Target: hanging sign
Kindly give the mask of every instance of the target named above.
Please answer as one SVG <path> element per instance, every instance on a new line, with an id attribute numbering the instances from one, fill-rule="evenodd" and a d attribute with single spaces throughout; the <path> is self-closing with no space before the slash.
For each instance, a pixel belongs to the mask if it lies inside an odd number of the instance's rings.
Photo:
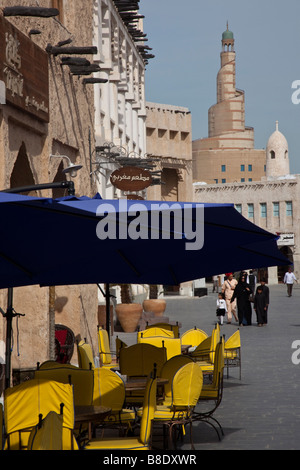
<path id="1" fill-rule="evenodd" d="M 280 233 L 279 235 L 279 239 L 277 240 L 277 244 L 280 246 L 291 246 L 295 244 L 294 235 L 294 233 Z"/>
<path id="2" fill-rule="evenodd" d="M 0 81 L 4 82 L 6 95 L 6 103 L 14 106 L 33 115 L 44 122 L 49 122 L 49 89 L 48 66 L 48 54 L 30 39 L 22 33 L 3 17 L 0 17 Z"/>
<path id="3" fill-rule="evenodd" d="M 117 170 L 113 172 L 110 178 L 111 184 L 117 188 L 124 191 L 139 191 L 144 189 L 150 186 L 152 182 L 152 176 L 150 172 L 141 168 L 131 166 L 127 166 Z"/>

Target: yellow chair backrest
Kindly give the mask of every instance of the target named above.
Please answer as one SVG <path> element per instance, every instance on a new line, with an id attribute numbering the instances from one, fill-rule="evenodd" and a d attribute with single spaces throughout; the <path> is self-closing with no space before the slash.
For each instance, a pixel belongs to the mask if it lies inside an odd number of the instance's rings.
<path id="1" fill-rule="evenodd" d="M 143 337 L 143 338 L 155 336 L 161 336 L 169 338 L 174 338 L 174 332 L 170 330 L 158 327 L 150 327 L 146 329 L 138 332 L 137 337 L 139 341 L 139 338 Z"/>
<path id="2" fill-rule="evenodd" d="M 36 379 L 50 380 L 60 382 L 67 384 L 69 383 L 73 386 L 74 400 L 75 406 L 79 406 L 92 405 L 94 384 L 94 375 L 93 370 L 83 369 L 69 364 L 61 367 L 58 363 L 57 367 L 52 367 L 48 369 L 44 367 L 36 371 L 34 375 Z"/>
<path id="3" fill-rule="evenodd" d="M 157 379 L 150 377 L 147 382 L 144 396 L 143 405 L 143 409 L 141 421 L 140 426 L 140 440 L 144 445 L 148 445 L 151 437 L 152 421 L 153 420 L 156 408 L 157 381 Z"/>
<path id="4" fill-rule="evenodd" d="M 73 388 L 71 385 L 53 381 L 36 379 L 32 379 L 14 387 L 6 389 L 4 395 L 4 411 L 5 427 L 8 438 L 7 446 L 11 449 L 19 450 L 21 445 L 27 447 L 30 432 L 33 427 L 38 423 L 40 414 L 44 417 L 51 411 L 55 411 L 57 414 L 61 414 L 61 405 L 63 402 L 63 449 L 71 449 L 74 444 L 72 432 L 74 425 L 74 409 Z M 30 431 L 26 432 L 20 437 L 20 431 L 26 429 Z"/>
<path id="5" fill-rule="evenodd" d="M 199 344 L 195 350 L 191 352 L 190 356 L 197 358 L 195 357 L 200 356 L 205 353 L 206 354 L 208 355 L 211 349 L 212 339 L 212 338 L 213 337 L 209 336 Z"/>
<path id="6" fill-rule="evenodd" d="M 0 405 L 0 450 L 2 450 L 3 446 L 3 431 L 4 421 L 3 410 L 3 406 L 1 402 Z"/>
<path id="7" fill-rule="evenodd" d="M 93 354 L 91 346 L 83 340 L 79 342 L 77 346 L 78 356 L 79 367 L 83 369 L 86 369 L 95 368 Z"/>
<path id="8" fill-rule="evenodd" d="M 197 362 L 190 362 L 180 368 L 176 373 L 173 379 L 172 384 L 172 406 L 177 408 L 184 407 L 194 407 L 197 403 L 202 389 L 203 383 L 203 374 L 201 369 Z"/>
<path id="9" fill-rule="evenodd" d="M 166 398 L 171 398 L 172 396 L 172 383 L 174 376 L 179 369 L 184 365 L 191 362 L 194 362 L 192 358 L 186 355 L 176 355 L 178 356 L 174 356 L 167 361 L 163 366 L 161 370 L 160 377 L 168 379 L 168 383 L 164 386 L 164 393 Z"/>
<path id="10" fill-rule="evenodd" d="M 30 434 L 28 445 L 28 450 L 63 450 L 63 415 L 59 415 L 55 412 L 51 411 L 38 425 L 33 428 Z"/>
<path id="11" fill-rule="evenodd" d="M 127 345 L 127 344 L 121 340 L 120 339 L 117 335 L 115 342 L 116 346 L 116 351 L 117 357 L 119 357 L 120 349 L 128 346 Z"/>
<path id="12" fill-rule="evenodd" d="M 233 333 L 225 343 L 225 350 L 230 349 L 234 349 L 239 348 L 241 347 L 241 343 L 240 332 L 238 329 L 235 333 Z"/>
<path id="13" fill-rule="evenodd" d="M 215 328 L 213 329 L 211 337 L 211 343 L 210 358 L 210 362 L 214 364 L 214 360 L 216 348 L 220 340 L 220 327 L 218 323 L 217 323 Z"/>
<path id="14" fill-rule="evenodd" d="M 46 368 L 47 369 L 61 367 L 66 367 L 70 365 L 71 364 L 62 364 L 58 362 L 52 360 L 48 360 L 44 362 L 41 365 L 39 362 L 37 366 L 38 370 Z"/>
<path id="15" fill-rule="evenodd" d="M 178 338 L 170 338 L 158 336 L 154 336 L 150 337 L 145 337 L 147 338 L 141 337 L 139 339 L 139 343 L 147 343 L 155 346 L 161 348 L 161 347 L 165 347 L 167 352 L 167 360 L 174 356 L 182 354 L 181 353 L 181 340 Z"/>
<path id="16" fill-rule="evenodd" d="M 146 343 L 138 343 L 120 350 L 119 365 L 121 375 L 134 376 L 148 376 L 153 369 L 153 364 L 157 364 L 157 374 L 159 374 L 163 365 L 167 359 L 167 355 L 166 348 L 159 347 Z"/>
<path id="17" fill-rule="evenodd" d="M 222 378 L 224 366 L 224 339 L 220 337 L 220 340 L 216 347 L 213 374 L 213 378 L 212 382 L 214 387 L 217 388 L 218 382 L 220 378 Z"/>
<path id="18" fill-rule="evenodd" d="M 109 369 L 103 368 L 95 368 L 93 372 L 94 372 L 94 385 L 93 406 L 106 406 L 111 408 L 113 412 L 116 411 L 120 411 L 123 407 L 124 402 L 125 398 L 125 388 L 124 383 L 121 377 L 117 374 Z"/>
<path id="19" fill-rule="evenodd" d="M 182 334 L 181 339 L 181 343 L 183 344 L 190 345 L 193 347 L 198 346 L 208 337 L 207 333 L 202 330 L 195 327 L 195 328 L 188 330 Z"/>
<path id="20" fill-rule="evenodd" d="M 152 328 L 155 327 L 161 328 L 166 330 L 170 330 L 174 333 L 174 337 L 177 338 L 179 338 L 180 334 L 179 333 L 179 328 L 178 321 L 176 325 L 163 322 L 159 322 L 150 325 L 146 324 L 146 329 Z"/>
<path id="21" fill-rule="evenodd" d="M 99 349 L 100 363 L 103 364 L 109 364 L 112 362 L 112 358 L 108 333 L 106 330 L 99 326 L 98 331 L 98 343 Z"/>

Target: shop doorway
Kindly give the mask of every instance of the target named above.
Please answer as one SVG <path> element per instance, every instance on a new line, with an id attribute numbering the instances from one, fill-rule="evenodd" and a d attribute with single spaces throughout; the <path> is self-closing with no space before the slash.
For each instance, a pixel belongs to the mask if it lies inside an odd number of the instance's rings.
<path id="1" fill-rule="evenodd" d="M 293 265 L 293 252 L 290 246 L 282 246 L 278 248 L 281 250 L 280 251 L 285 257 L 289 259 L 291 265 L 292 263 Z M 283 282 L 284 276 L 288 269 L 289 265 L 285 265 L 287 266 L 278 266 L 278 282 L 281 283 Z"/>

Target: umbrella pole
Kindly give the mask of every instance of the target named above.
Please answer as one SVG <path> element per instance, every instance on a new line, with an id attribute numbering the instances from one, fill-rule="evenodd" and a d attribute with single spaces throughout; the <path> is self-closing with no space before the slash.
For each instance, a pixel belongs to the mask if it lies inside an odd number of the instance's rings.
<path id="1" fill-rule="evenodd" d="M 13 288 L 9 288 L 8 291 L 7 310 L 5 315 L 6 317 L 6 348 L 5 355 L 6 359 L 5 368 L 5 387 L 6 389 L 10 387 L 11 364 L 11 348 L 12 326 L 12 320 L 14 316 L 13 309 Z"/>
<path id="2" fill-rule="evenodd" d="M 110 299 L 109 284 L 106 284 L 105 299 L 106 297 L 106 329 L 108 333 L 108 334 L 110 338 Z"/>

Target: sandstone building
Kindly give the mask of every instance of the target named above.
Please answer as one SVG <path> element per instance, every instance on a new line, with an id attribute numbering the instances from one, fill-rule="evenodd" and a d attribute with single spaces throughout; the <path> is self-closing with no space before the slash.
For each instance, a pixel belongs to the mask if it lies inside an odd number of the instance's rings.
<path id="1" fill-rule="evenodd" d="M 275 129 L 267 142 L 266 151 L 267 170 L 266 175 L 260 181 L 246 182 L 237 182 L 221 184 L 202 184 L 194 183 L 195 201 L 210 203 L 214 202 L 221 203 L 232 203 L 239 212 L 250 221 L 272 233 L 279 234 L 278 246 L 282 253 L 292 262 L 296 278 L 300 273 L 300 244 L 299 205 L 300 175 L 289 175 L 289 165 L 288 144 L 286 138 L 279 130 L 278 121 Z M 260 275 L 268 278 L 269 284 L 275 284 L 282 281 L 286 267 L 278 267 L 274 266 L 261 271 Z M 245 266 L 245 269 L 255 268 L 255 266 Z"/>
<path id="2" fill-rule="evenodd" d="M 14 16 L 5 16 L 3 8 L 16 6 L 13 0 L 0 0 L 0 33 L 3 46 L 0 53 L 0 190 L 49 182 L 63 181 L 71 177 L 63 172 L 72 163 L 82 167 L 74 180 L 76 195 L 93 196 L 97 191 L 105 197 L 115 197 L 115 193 L 107 184 L 111 170 L 108 165 L 99 166 L 99 160 L 109 162 L 109 158 L 102 155 L 98 148 L 107 144 L 126 148 L 126 156 L 131 152 L 141 155 L 146 154 L 145 139 L 144 67 L 147 60 L 147 54 L 135 34 L 124 15 L 117 7 L 118 1 L 107 0 L 39 0 L 38 8 L 58 8 L 58 14 L 52 17 Z M 13 301 L 15 310 L 27 315 L 19 319 L 18 328 L 19 332 L 18 341 L 12 353 L 12 369 L 25 369 L 53 357 L 53 324 L 62 324 L 70 327 L 77 338 L 86 338 L 97 355 L 98 347 L 97 338 L 98 286 L 63 286 L 52 288 L 34 286 L 14 289 Z M 69 55 L 63 51 L 69 46 L 79 48 L 86 47 L 90 52 L 79 55 L 93 66 L 95 73 L 80 73 L 64 62 L 62 58 Z M 6 321 L 0 322 L 0 364 L 4 357 Z M 66 194 L 61 189 L 29 192 L 41 196 L 58 197 Z M 0 294 L 0 305 L 5 311 L 8 293 L 4 289 Z M 61 234 L 61 243 L 67 246 L 69 234 Z M 19 0 L 18 6 L 31 6 L 34 2 Z M 76 364 L 77 356 L 75 346 L 72 362 Z"/>
<path id="3" fill-rule="evenodd" d="M 147 191 L 147 198 L 151 200 L 180 201 L 192 201 L 193 197 L 192 186 L 192 154 L 191 140 L 192 136 L 191 127 L 191 115 L 188 108 L 162 104 L 146 102 L 147 114 L 146 126 L 147 130 L 147 153 L 158 159 L 158 163 L 154 169 L 157 173 L 158 184 L 151 186 Z"/>
<path id="4" fill-rule="evenodd" d="M 98 53 L 94 58 L 94 62 L 98 64 L 101 70 L 93 75 L 108 82 L 94 85 L 95 98 L 95 144 L 91 154 L 93 177 L 103 198 L 113 198 L 122 195 L 111 183 L 110 179 L 111 173 L 119 166 L 110 155 L 118 153 L 123 157 L 142 158 L 146 155 L 146 126 L 145 89 L 145 65 L 152 56 L 148 51 L 144 40 L 146 35 L 143 31 L 142 17 L 136 12 L 122 13 L 122 1 L 120 7 L 121 14 L 118 8 L 119 3 L 111 0 L 94 0 L 94 44 L 98 49 Z M 135 22 L 135 27 L 127 19 L 129 15 Z"/>
<path id="5" fill-rule="evenodd" d="M 222 36 L 221 67 L 217 76 L 217 103 L 208 110 L 208 137 L 194 140 L 192 144 L 193 160 L 193 179 L 196 183 L 201 181 L 210 184 L 250 181 L 259 181 L 265 174 L 266 159 L 264 150 L 258 150 L 254 148 L 254 128 L 245 125 L 245 92 L 236 87 L 236 54 L 234 44 L 234 34 L 227 29 Z"/>

